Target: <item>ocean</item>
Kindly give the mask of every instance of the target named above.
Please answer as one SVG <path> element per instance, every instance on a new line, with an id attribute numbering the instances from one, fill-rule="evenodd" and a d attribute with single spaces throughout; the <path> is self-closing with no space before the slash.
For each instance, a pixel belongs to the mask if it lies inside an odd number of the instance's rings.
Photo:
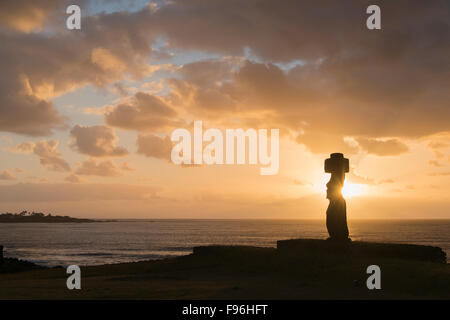
<path id="1" fill-rule="evenodd" d="M 91 265 L 107 264 L 164 258 L 190 254 L 194 246 L 215 244 L 224 245 L 246 245 L 268 247 L 276 247 L 276 240 L 296 238 L 328 238 L 325 222 L 317 220 L 121 220 L 114 222 L 72 223 L 0 223 L 0 245 L 4 246 L 4 257 L 12 257 L 30 261 L 46 266 Z M 450 220 L 353 220 L 349 222 L 350 235 L 353 240 L 431 245 L 440 247 L 446 252 L 448 260 L 450 255 Z"/>

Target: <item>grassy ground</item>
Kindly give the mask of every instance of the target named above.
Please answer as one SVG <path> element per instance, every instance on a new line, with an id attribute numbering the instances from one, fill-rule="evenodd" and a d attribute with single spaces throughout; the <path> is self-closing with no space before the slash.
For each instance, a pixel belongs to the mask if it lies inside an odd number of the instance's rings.
<path id="1" fill-rule="evenodd" d="M 374 298 L 392 299 L 407 298 L 439 298 L 450 299 L 450 266 L 446 264 L 395 259 L 383 259 L 344 257 L 331 254 L 324 255 L 310 254 L 283 254 L 272 248 L 239 247 L 226 247 L 214 253 L 186 256 L 164 260 L 86 267 L 82 267 L 82 290 L 67 290 L 66 285 L 67 275 L 64 268 L 33 270 L 23 272 L 0 274 L 0 299 L 155 299 L 304 299 L 317 298 L 321 299 Z M 381 290 L 368 290 L 365 285 L 367 277 L 366 267 L 374 263 L 381 267 Z"/>

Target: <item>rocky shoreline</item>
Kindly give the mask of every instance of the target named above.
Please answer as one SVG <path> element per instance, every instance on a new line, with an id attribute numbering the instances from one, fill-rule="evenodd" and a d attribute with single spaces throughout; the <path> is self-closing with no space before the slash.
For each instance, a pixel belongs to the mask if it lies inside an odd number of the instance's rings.
<path id="1" fill-rule="evenodd" d="M 0 270 L 0 299 L 22 298 L 27 299 L 423 299 L 450 299 L 450 265 L 445 262 L 445 252 L 436 247 L 354 242 L 346 246 L 316 239 L 296 239 L 278 242 L 278 249 L 246 246 L 207 246 L 194 248 L 193 254 L 168 259 L 94 266 L 81 266 L 81 290 L 68 290 L 66 286 L 67 274 L 65 268 L 46 268 L 21 260 L 5 258 Z M 370 290 L 366 287 L 367 269 L 371 265 L 377 265 L 381 268 L 382 290 Z"/>

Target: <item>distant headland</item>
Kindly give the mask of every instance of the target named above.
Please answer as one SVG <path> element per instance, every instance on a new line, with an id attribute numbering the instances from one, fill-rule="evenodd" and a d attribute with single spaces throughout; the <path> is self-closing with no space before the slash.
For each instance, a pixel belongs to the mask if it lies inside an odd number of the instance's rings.
<path id="1" fill-rule="evenodd" d="M 63 216 L 53 215 L 49 213 L 45 214 L 40 212 L 33 212 L 23 211 L 19 213 L 4 213 L 0 214 L 0 223 L 80 223 L 97 222 L 96 220 L 75 218 L 67 216 Z"/>

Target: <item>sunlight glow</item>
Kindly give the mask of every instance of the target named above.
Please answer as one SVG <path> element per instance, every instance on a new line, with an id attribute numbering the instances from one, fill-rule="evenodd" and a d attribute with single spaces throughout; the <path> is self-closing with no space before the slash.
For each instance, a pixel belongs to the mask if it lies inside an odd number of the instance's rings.
<path id="1" fill-rule="evenodd" d="M 367 195 L 369 192 L 369 186 L 365 184 L 359 184 L 348 182 L 346 179 L 344 182 L 344 186 L 342 190 L 342 195 L 343 193 L 344 198 L 356 197 L 358 196 Z M 327 189 L 326 184 L 328 183 L 329 179 L 329 175 L 324 175 L 319 179 L 322 180 L 318 183 L 313 185 L 313 189 L 318 193 L 322 195 L 326 195 Z"/>
<path id="2" fill-rule="evenodd" d="M 344 186 L 342 190 L 342 195 L 343 193 L 344 198 L 350 198 L 348 197 L 358 196 L 362 195 L 366 193 L 367 186 L 363 184 L 356 184 L 344 182 Z"/>

